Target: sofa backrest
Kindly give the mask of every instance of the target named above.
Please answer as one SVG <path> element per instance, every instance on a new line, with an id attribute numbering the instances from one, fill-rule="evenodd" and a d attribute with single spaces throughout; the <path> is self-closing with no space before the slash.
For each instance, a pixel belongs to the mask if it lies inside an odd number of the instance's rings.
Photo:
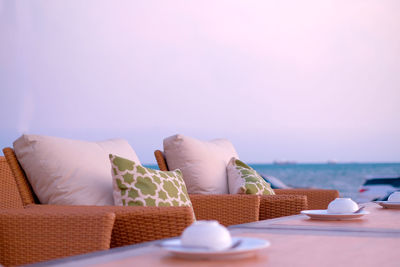
<path id="1" fill-rule="evenodd" d="M 3 152 L 8 166 L 17 189 L 19 193 L 19 197 L 21 200 L 22 206 L 33 204 L 39 204 L 38 199 L 34 193 L 25 173 L 21 167 L 17 159 L 13 149 L 8 147 L 3 149 Z"/>
<path id="2" fill-rule="evenodd" d="M 163 152 L 159 150 L 155 150 L 154 153 L 158 166 L 161 171 L 169 171 L 169 169 Z"/>

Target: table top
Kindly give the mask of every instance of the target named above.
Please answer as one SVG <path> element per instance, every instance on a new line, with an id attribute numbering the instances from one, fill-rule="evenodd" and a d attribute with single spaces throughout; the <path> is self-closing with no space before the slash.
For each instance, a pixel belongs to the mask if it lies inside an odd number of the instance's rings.
<path id="1" fill-rule="evenodd" d="M 245 259 L 237 260 L 211 261 L 204 260 L 194 261 L 176 258 L 158 248 L 155 248 L 140 255 L 112 261 L 95 265 L 100 267 L 123 266 L 160 266 L 173 267 L 196 266 L 208 266 L 212 267 L 231 266 L 351 266 L 398 266 L 400 261 L 398 250 L 400 243 L 399 238 L 377 238 L 373 237 L 369 238 L 336 236 L 325 236 L 323 237 L 315 235 L 288 235 L 261 233 L 252 233 L 250 234 L 241 234 L 238 236 L 254 237 L 266 239 L 271 242 L 271 246 L 259 252 L 257 256 Z"/>
<path id="2" fill-rule="evenodd" d="M 376 236 L 380 237 L 387 236 L 392 236 L 400 237 L 400 210 L 390 209 L 386 209 L 374 203 L 365 204 L 365 210 L 371 213 L 358 218 L 350 220 L 325 221 L 309 219 L 308 215 L 299 215 L 291 216 L 245 224 L 234 226 L 231 228 L 240 228 L 257 229 L 272 232 L 280 232 L 284 231 L 294 233 L 299 232 L 326 232 L 326 234 L 346 235 L 367 236 Z"/>
<path id="3" fill-rule="evenodd" d="M 215 261 L 199 260 L 195 261 L 176 258 L 156 245 L 161 241 L 151 242 L 114 249 L 107 251 L 72 257 L 62 260 L 52 261 L 58 266 L 136 266 L 190 266 L 284 266 L 400 266 L 400 210 L 384 209 L 370 202 L 365 209 L 371 213 L 359 219 L 344 221 L 325 221 L 311 220 L 305 215 L 298 215 L 285 217 L 229 227 L 231 234 L 238 237 L 252 237 L 264 239 L 270 241 L 271 246 L 260 251 L 253 257 L 247 259 Z M 42 265 L 52 265 L 51 261 Z"/>

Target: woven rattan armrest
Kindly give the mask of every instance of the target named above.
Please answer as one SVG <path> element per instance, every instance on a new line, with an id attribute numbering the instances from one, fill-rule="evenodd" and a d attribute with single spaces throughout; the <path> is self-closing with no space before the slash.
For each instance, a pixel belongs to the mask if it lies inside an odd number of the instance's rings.
<path id="1" fill-rule="evenodd" d="M 116 213 L 116 222 L 113 230 L 111 247 L 115 247 L 155 240 L 160 239 L 178 236 L 182 233 L 185 228 L 192 224 L 194 220 L 193 211 L 191 207 L 110 207 Z"/>
<path id="2" fill-rule="evenodd" d="M 106 211 L 115 213 L 116 217 L 114 227 L 112 232 L 111 247 L 118 247 L 148 241 L 177 236 L 181 234 L 183 230 L 194 221 L 192 207 L 133 207 L 111 206 L 67 206 L 45 205 L 30 205 L 25 209 L 56 210 L 78 210 L 83 212 L 88 211 Z"/>
<path id="3" fill-rule="evenodd" d="M 307 210 L 307 197 L 302 195 L 267 195 L 265 196 L 260 196 L 260 220 L 270 219 L 285 216 L 293 215 L 298 214 L 303 210 Z"/>
<path id="4" fill-rule="evenodd" d="M 283 194 L 286 195 L 303 195 L 307 196 L 308 204 L 308 209 L 327 209 L 329 203 L 339 196 L 339 192 L 337 190 L 321 189 L 275 189 L 276 194 L 279 195 Z"/>
<path id="5" fill-rule="evenodd" d="M 245 223 L 257 221 L 259 217 L 259 213 L 260 201 L 258 196 L 252 195 L 203 195 L 191 194 L 190 197 L 197 220 L 216 220 L 225 226 Z"/>
<path id="6" fill-rule="evenodd" d="M 49 209 L 0 209 L 0 263 L 6 266 L 11 265 L 20 265 L 91 252 L 101 250 L 107 250 L 110 246 L 111 235 L 116 215 L 112 212 L 99 210 L 87 210 L 79 209 L 75 210 Z"/>

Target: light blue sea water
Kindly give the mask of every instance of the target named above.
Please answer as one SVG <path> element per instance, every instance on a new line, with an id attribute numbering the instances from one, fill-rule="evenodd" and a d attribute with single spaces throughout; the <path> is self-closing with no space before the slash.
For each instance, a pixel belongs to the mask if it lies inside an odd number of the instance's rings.
<path id="1" fill-rule="evenodd" d="M 367 176 L 372 175 L 400 175 L 400 163 L 349 163 L 345 164 L 291 164 L 287 165 L 269 164 L 248 164 L 261 174 L 273 176 L 279 179 L 286 184 L 293 187 L 310 187 L 328 189 L 335 189 L 339 191 L 341 196 L 346 197 L 350 197 L 355 200 L 357 200 L 358 191 Z M 155 165 L 146 165 L 151 168 L 159 168 Z"/>
<path id="2" fill-rule="evenodd" d="M 270 175 L 278 178 L 288 185 L 295 187 L 311 187 L 329 189 L 336 189 L 340 192 L 341 196 L 357 199 L 357 195 L 359 188 L 364 181 L 366 176 L 371 175 L 400 175 L 400 163 L 349 163 L 347 164 L 299 164 L 287 165 L 265 164 L 250 164 L 250 166 L 260 173 L 266 175 Z"/>

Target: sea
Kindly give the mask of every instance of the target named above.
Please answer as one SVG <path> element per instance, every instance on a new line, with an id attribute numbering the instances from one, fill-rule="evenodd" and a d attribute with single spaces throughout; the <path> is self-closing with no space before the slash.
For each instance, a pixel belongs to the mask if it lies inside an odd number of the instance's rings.
<path id="1" fill-rule="evenodd" d="M 342 197 L 349 197 L 355 200 L 357 200 L 359 189 L 365 180 L 367 176 L 392 175 L 400 176 L 400 163 L 347 163 L 325 164 L 298 164 L 250 164 L 251 167 L 261 174 L 268 176 L 273 176 L 279 179 L 288 186 L 302 188 L 310 188 L 337 189 Z"/>
<path id="2" fill-rule="evenodd" d="M 258 172 L 266 176 L 274 176 L 290 187 L 299 188 L 310 188 L 335 189 L 339 191 L 341 197 L 349 197 L 357 201 L 358 197 L 358 190 L 368 176 L 377 176 L 381 175 L 390 176 L 400 176 L 400 163 L 339 163 L 331 164 L 327 163 L 311 164 L 298 163 L 294 164 L 248 164 Z M 158 169 L 158 166 L 152 164 L 146 166 Z"/>

